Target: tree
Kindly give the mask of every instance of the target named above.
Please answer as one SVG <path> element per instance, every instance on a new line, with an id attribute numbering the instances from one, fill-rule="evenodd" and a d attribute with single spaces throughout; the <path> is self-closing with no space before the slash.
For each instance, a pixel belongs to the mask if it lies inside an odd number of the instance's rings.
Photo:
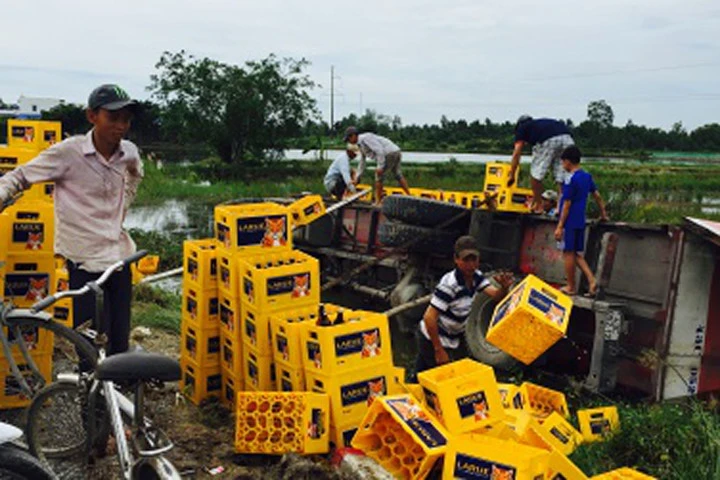
<path id="1" fill-rule="evenodd" d="M 62 130 L 64 135 L 76 135 L 83 134 L 91 128 L 91 124 L 87 120 L 85 108 L 81 105 L 68 103 L 70 104 L 60 104 L 46 111 L 42 111 L 42 120 L 49 120 L 60 121 L 62 125 Z"/>
<path id="2" fill-rule="evenodd" d="M 588 121 L 597 125 L 602 128 L 608 128 L 612 126 L 614 121 L 614 113 L 611 106 L 604 100 L 599 100 L 597 101 L 593 101 L 588 104 L 587 113 Z"/>
<path id="3" fill-rule="evenodd" d="M 308 92 L 317 85 L 302 71 L 310 64 L 305 60 L 279 59 L 273 55 L 259 61 L 248 61 L 242 66 L 230 65 L 207 58 L 197 59 L 183 51 L 176 53 L 164 52 L 156 66 L 158 73 L 151 76 L 151 84 L 148 88 L 162 107 L 162 128 L 180 141 L 203 141 L 213 148 L 224 162 L 236 163 L 249 158 L 263 160 L 271 153 L 282 151 L 286 146 L 287 139 L 298 134 L 307 120 L 319 117 L 315 102 Z"/>

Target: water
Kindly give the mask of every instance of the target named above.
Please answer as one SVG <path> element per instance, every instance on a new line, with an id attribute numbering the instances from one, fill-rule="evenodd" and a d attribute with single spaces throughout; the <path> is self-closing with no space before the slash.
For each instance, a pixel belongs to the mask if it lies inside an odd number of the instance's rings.
<path id="1" fill-rule="evenodd" d="M 213 213 L 214 205 L 210 204 L 170 199 L 159 205 L 132 207 L 128 211 L 124 224 L 125 229 L 137 229 L 147 231 L 177 234 L 184 234 L 185 238 L 203 238 L 208 236 L 212 233 Z"/>
<path id="2" fill-rule="evenodd" d="M 497 154 L 461 153 L 415 152 L 402 152 L 403 162 L 408 163 L 414 163 L 423 164 L 448 162 L 452 157 L 460 163 L 484 163 L 500 161 L 508 162 L 511 157 L 510 152 L 507 155 Z M 344 151 L 342 150 L 310 150 L 305 153 L 301 150 L 297 149 L 290 149 L 285 151 L 285 158 L 289 160 L 332 160 L 338 155 Z M 531 158 L 530 156 L 521 156 L 521 162 L 529 162 Z"/>

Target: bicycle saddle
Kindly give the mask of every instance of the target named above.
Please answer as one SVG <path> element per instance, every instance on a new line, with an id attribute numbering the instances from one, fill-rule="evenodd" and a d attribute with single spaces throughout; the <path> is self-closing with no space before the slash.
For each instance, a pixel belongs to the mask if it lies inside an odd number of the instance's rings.
<path id="1" fill-rule="evenodd" d="M 134 381 L 147 381 L 154 380 L 166 382 L 178 381 L 181 377 L 181 371 L 179 363 L 174 359 L 158 354 L 140 351 L 136 351 L 112 355 L 103 360 L 96 368 L 96 379 L 103 381 L 123 382 Z"/>

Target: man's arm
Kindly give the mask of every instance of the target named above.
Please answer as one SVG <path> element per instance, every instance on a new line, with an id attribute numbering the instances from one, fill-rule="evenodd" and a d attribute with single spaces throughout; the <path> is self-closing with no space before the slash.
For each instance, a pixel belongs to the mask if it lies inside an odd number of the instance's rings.
<path id="1" fill-rule="evenodd" d="M 592 195 L 598 206 L 601 212 L 601 220 L 606 221 L 609 219 L 604 202 L 601 196 L 597 190 L 595 191 L 594 191 Z"/>
<path id="2" fill-rule="evenodd" d="M 350 161 L 346 154 L 345 157 L 339 166 L 342 178 L 345 183 L 347 189 L 354 193 L 356 191 L 351 172 L 350 165 Z"/>
<path id="3" fill-rule="evenodd" d="M 449 357 L 442 345 L 440 341 L 438 324 L 439 310 L 430 304 L 425 312 L 423 319 L 424 319 L 426 329 L 429 337 L 434 349 L 436 362 L 439 365 L 449 362 Z"/>
<path id="4" fill-rule="evenodd" d="M 512 156 L 511 162 L 510 177 L 507 184 L 508 187 L 512 186 L 515 182 L 515 175 L 517 171 L 525 142 L 521 140 L 517 140 L 514 145 L 514 150 Z"/>
<path id="5" fill-rule="evenodd" d="M 128 166 L 125 178 L 125 199 L 123 207 L 124 208 L 123 217 L 125 216 L 129 208 L 136 196 L 138 187 L 144 175 L 144 171 L 142 161 L 138 154 L 137 161 L 132 165 Z"/>
<path id="6" fill-rule="evenodd" d="M 562 238 L 563 230 L 568 216 L 571 204 L 571 200 L 565 199 L 563 204 L 563 208 L 560 214 L 560 219 L 559 217 L 558 225 L 555 231 L 555 239 L 559 242 Z"/>
<path id="7" fill-rule="evenodd" d="M 497 302 L 500 302 L 508 293 L 514 282 L 514 277 L 512 273 L 508 272 L 504 272 L 493 277 L 493 279 L 501 286 L 496 287 L 490 283 L 483 291 Z"/>

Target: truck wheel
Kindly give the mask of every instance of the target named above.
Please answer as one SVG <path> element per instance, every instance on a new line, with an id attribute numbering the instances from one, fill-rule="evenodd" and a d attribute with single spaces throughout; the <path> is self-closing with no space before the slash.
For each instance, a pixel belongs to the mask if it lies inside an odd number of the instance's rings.
<path id="1" fill-rule="evenodd" d="M 508 371 L 519 362 L 509 355 L 487 341 L 485 337 L 495 308 L 497 303 L 493 298 L 482 292 L 476 294 L 471 308 L 466 326 L 465 335 L 468 351 L 473 358 L 483 363 L 499 369 Z"/>
<path id="2" fill-rule="evenodd" d="M 435 253 L 441 255 L 452 255 L 455 240 L 463 234 L 461 232 L 451 231 L 436 231 L 432 229 L 413 225 L 409 225 L 398 222 L 386 221 L 379 226 L 378 231 L 378 235 L 380 243 L 389 247 L 399 247 L 404 245 L 414 239 L 422 238 L 408 248 L 413 252 L 420 253 Z"/>
<path id="3" fill-rule="evenodd" d="M 468 211 L 465 207 L 455 204 L 431 199 L 401 195 L 392 195 L 385 198 L 382 205 L 383 214 L 387 217 L 398 220 L 408 224 L 432 227 L 438 225 L 459 214 Z M 452 225 L 451 228 L 467 230 L 468 220 L 466 217 L 458 221 L 458 225 Z"/>

